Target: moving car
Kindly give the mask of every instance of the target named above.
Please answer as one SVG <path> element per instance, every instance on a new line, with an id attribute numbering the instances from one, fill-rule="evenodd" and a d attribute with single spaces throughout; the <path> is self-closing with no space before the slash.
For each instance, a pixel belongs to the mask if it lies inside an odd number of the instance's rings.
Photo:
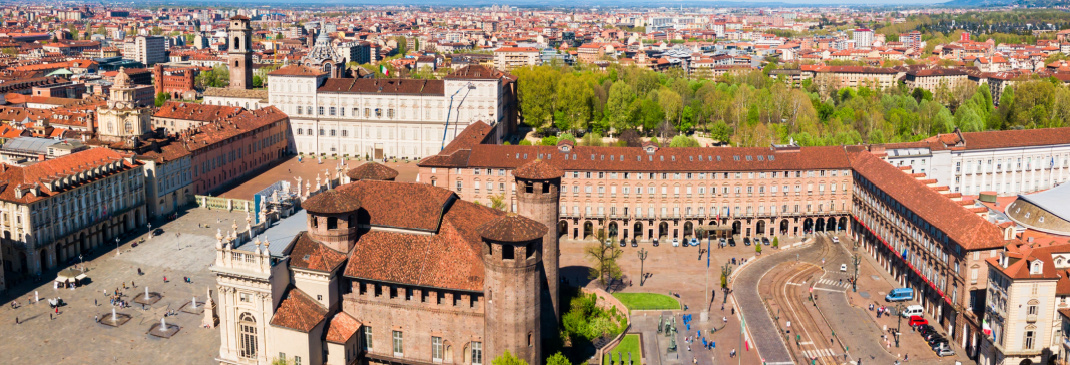
<path id="1" fill-rule="evenodd" d="M 847 272 L 847 265 L 845 264 L 841 264 L 840 269 L 841 272 Z"/>
<path id="2" fill-rule="evenodd" d="M 839 243 L 839 238 L 835 236 L 834 237 L 833 235 L 832 240 L 834 243 Z"/>

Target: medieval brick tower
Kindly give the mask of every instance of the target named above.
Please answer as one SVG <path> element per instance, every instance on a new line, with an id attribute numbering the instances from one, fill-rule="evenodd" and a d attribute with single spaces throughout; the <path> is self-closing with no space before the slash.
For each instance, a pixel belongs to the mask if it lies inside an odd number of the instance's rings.
<path id="1" fill-rule="evenodd" d="M 253 68 L 251 42 L 251 36 L 252 32 L 250 18 L 243 16 L 235 16 L 230 19 L 228 31 L 229 46 L 227 59 L 229 70 L 230 80 L 229 87 L 233 89 L 251 89 L 253 82 Z"/>
<path id="2" fill-rule="evenodd" d="M 485 359 L 495 359 L 507 351 L 530 364 L 542 364 L 541 349 L 541 283 L 542 244 L 548 228 L 533 220 L 510 213 L 485 224 L 479 228 L 482 242 L 482 256 L 485 272 L 483 288 L 486 301 L 484 313 Z"/>
<path id="3" fill-rule="evenodd" d="M 543 224 L 550 231 L 542 238 L 543 274 L 542 281 L 548 297 L 546 305 L 551 307 L 554 320 L 550 326 L 542 328 L 545 334 L 556 334 L 556 325 L 560 323 L 559 286 L 559 235 L 557 229 L 557 224 L 559 217 L 560 193 L 561 177 L 565 175 L 563 171 L 541 160 L 536 160 L 519 167 L 513 171 L 517 186 L 516 198 L 517 202 L 517 213 Z"/>

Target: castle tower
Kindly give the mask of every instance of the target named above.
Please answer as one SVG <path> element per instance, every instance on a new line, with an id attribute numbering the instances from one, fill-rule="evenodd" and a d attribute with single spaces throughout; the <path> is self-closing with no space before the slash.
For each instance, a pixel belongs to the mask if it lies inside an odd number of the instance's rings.
<path id="1" fill-rule="evenodd" d="M 541 271 L 543 238 L 547 233 L 547 228 L 536 221 L 510 213 L 483 225 L 479 229 L 483 244 L 482 255 L 485 269 L 484 288 L 485 303 L 484 318 L 485 359 L 495 359 L 506 351 L 530 364 L 542 363 L 541 348 Z"/>
<path id="2" fill-rule="evenodd" d="M 233 89 L 250 89 L 253 84 L 252 70 L 251 31 L 250 18 L 238 15 L 230 18 L 230 23 L 228 29 L 228 35 L 229 45 L 227 59 L 229 69 L 230 79 L 229 87 Z"/>
<path id="3" fill-rule="evenodd" d="M 517 212 L 521 215 L 532 219 L 544 225 L 549 231 L 542 239 L 543 268 L 543 285 L 549 297 L 548 305 L 552 307 L 554 319 L 552 326 L 543 329 L 545 333 L 556 333 L 556 325 L 560 323 L 559 286 L 559 241 L 557 227 L 559 216 L 560 193 L 561 177 L 565 174 L 562 170 L 544 161 L 536 159 L 519 167 L 513 171 L 517 186 L 516 194 L 517 204 Z"/>

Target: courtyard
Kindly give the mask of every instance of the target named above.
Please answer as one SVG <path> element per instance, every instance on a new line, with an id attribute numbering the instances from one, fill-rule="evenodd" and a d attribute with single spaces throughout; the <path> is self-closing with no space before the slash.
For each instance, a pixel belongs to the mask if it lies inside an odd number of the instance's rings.
<path id="1" fill-rule="evenodd" d="M 89 282 L 74 289 L 54 289 L 52 282 L 57 270 L 46 272 L 38 283 L 25 282 L 11 289 L 0 311 L 0 324 L 6 341 L 0 341 L 0 351 L 10 363 L 77 364 L 100 363 L 135 364 L 159 363 L 170 364 L 209 364 L 218 352 L 219 330 L 201 328 L 203 316 L 186 313 L 179 310 L 196 296 L 201 307 L 208 289 L 215 296 L 215 279 L 209 268 L 215 260 L 214 237 L 217 227 L 228 231 L 235 222 L 241 227 L 245 226 L 245 214 L 197 209 L 184 212 L 174 221 L 153 221 L 153 227 L 163 230 L 159 235 L 149 238 L 147 227 L 142 227 L 138 234 L 120 244 L 118 256 L 114 248 L 103 250 L 83 259 Z M 132 318 L 124 324 L 116 327 L 95 323 L 95 316 L 110 316 L 109 294 L 118 291 L 130 307 L 115 310 Z M 178 314 L 166 317 L 167 325 L 179 325 L 179 331 L 167 340 L 146 334 L 169 310 Z M 158 302 L 144 308 L 133 301 L 144 294 L 146 288 L 163 296 Z M 60 307 L 58 315 L 49 305 L 47 299 L 59 297 L 66 305 Z M 21 306 L 13 310 L 10 304 L 14 300 Z M 35 292 L 41 300 L 34 304 Z M 143 237 L 146 241 L 133 247 Z"/>

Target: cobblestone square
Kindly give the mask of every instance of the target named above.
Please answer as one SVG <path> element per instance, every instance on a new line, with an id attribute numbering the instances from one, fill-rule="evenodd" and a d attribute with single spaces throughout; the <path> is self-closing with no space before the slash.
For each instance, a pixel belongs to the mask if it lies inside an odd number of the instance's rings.
<path id="1" fill-rule="evenodd" d="M 245 214 L 196 209 L 187 211 L 174 221 L 153 221 L 151 227 L 163 230 L 158 236 L 148 238 L 148 227 L 141 227 L 137 235 L 121 243 L 118 256 L 113 246 L 84 259 L 90 282 L 75 289 L 54 289 L 52 282 L 57 270 L 48 271 L 37 284 L 25 282 L 9 291 L 18 297 L 8 296 L 0 310 L 0 332 L 5 340 L 0 342 L 0 352 L 9 363 L 84 364 L 114 363 L 119 364 L 209 364 L 218 352 L 219 330 L 201 328 L 202 316 L 179 311 L 196 295 L 202 306 L 207 289 L 211 288 L 215 297 L 215 278 L 208 269 L 215 260 L 214 237 L 217 227 L 228 231 L 235 222 L 241 227 L 245 227 Z M 96 323 L 93 317 L 110 315 L 109 297 L 103 293 L 119 290 L 131 307 L 116 310 L 133 318 L 118 328 Z M 170 310 L 179 314 L 166 317 L 167 324 L 182 327 L 171 339 L 157 338 L 146 333 Z M 146 285 L 150 291 L 163 295 L 160 301 L 144 309 L 133 301 L 135 296 L 144 295 Z M 59 308 L 59 314 L 50 308 L 47 299 L 60 297 L 67 304 Z M 30 305 L 36 291 L 41 301 Z M 21 307 L 12 310 L 10 302 L 16 300 Z M 184 283 L 183 277 L 189 277 L 192 283 Z M 146 241 L 133 247 L 143 237 Z"/>

